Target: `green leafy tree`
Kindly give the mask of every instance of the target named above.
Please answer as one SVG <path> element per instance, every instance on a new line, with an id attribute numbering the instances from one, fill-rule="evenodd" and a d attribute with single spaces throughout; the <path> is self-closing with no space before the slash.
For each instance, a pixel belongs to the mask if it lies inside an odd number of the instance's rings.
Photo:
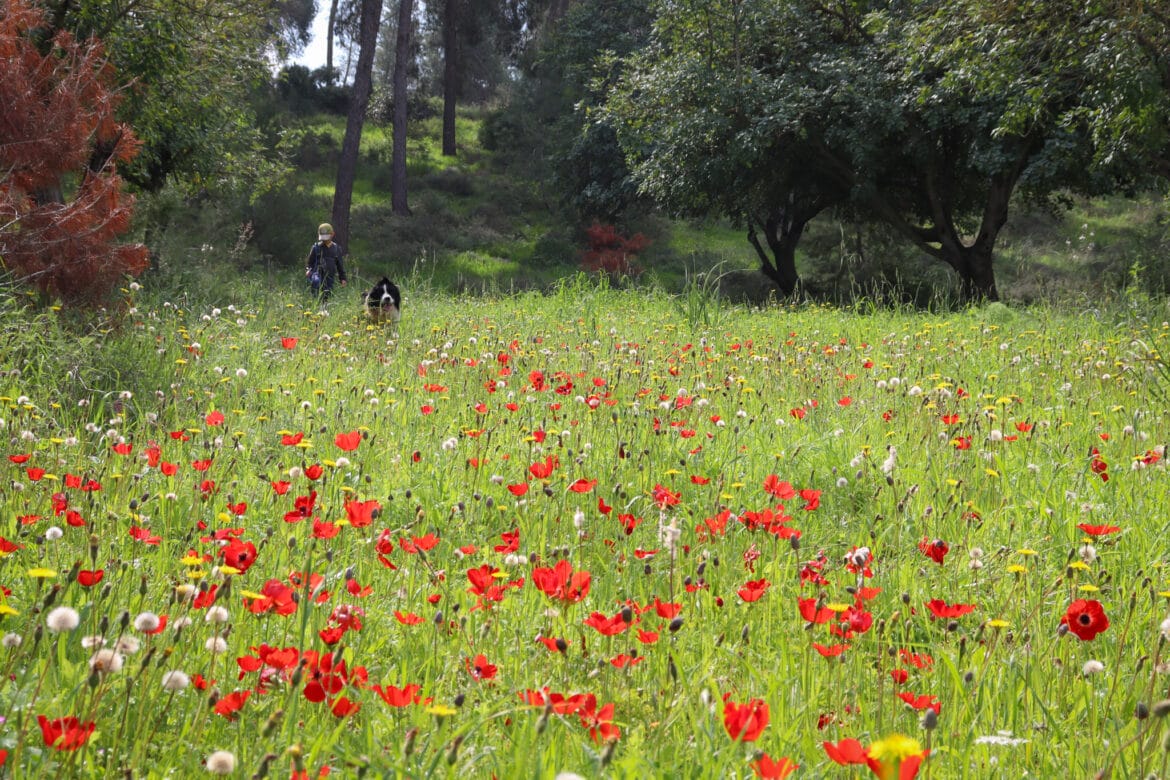
<path id="1" fill-rule="evenodd" d="M 965 298 L 998 298 L 993 266 L 994 248 L 1016 193 L 1051 203 L 1064 192 L 1103 192 L 1131 174 L 1149 147 L 1121 133 L 1126 112 L 1151 105 L 1145 92 L 1120 103 L 1107 100 L 1149 72 L 1149 63 L 1127 55 L 1124 67 L 1111 65 L 1133 39 L 1125 20 L 1113 25 L 1097 6 L 1052 0 L 1024 2 L 849 2 L 826 4 L 809 0 L 686 0 L 660 5 L 653 43 L 633 59 L 630 75 L 610 99 L 606 119 L 615 123 L 641 189 L 678 214 L 720 213 L 746 225 L 764 272 L 787 294 L 799 288 L 794 251 L 805 224 L 827 207 L 846 208 L 865 219 L 885 222 L 920 249 L 954 269 Z M 1107 155 L 1102 140 L 1111 129 L 1114 144 Z"/>
<path id="2" fill-rule="evenodd" d="M 170 180 L 200 188 L 215 182 L 251 188 L 266 186 L 275 172 L 265 160 L 263 139 L 250 106 L 250 92 L 256 85 L 268 83 L 271 57 L 286 54 L 307 40 L 313 5 L 309 0 L 142 0 L 126 3 L 97 0 L 37 0 L 46 13 L 45 41 L 59 31 L 67 31 L 80 40 L 99 38 L 104 44 L 119 84 L 125 86 L 119 117 L 134 128 L 144 147 L 133 162 L 121 168 L 126 179 L 143 190 L 159 190 Z"/>

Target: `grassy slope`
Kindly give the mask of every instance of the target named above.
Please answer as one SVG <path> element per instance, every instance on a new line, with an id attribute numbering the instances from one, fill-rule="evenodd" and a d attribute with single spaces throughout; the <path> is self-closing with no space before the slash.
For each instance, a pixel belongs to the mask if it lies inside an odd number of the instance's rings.
<path id="1" fill-rule="evenodd" d="M 437 288 L 465 293 L 550 288 L 577 270 L 585 243 L 582 225 L 567 223 L 552 193 L 539 182 L 526 181 L 505 170 L 479 143 L 480 114 L 471 109 L 460 114 L 457 130 L 459 157 L 452 159 L 440 155 L 440 118 L 419 119 L 411 124 L 408 152 L 410 218 L 389 214 L 391 128 L 368 122 L 363 134 L 352 216 L 351 262 L 358 279 L 419 273 Z M 1010 300 L 1027 301 L 1099 295 L 1129 284 L 1131 267 L 1143 266 L 1143 284 L 1152 291 L 1170 287 L 1170 273 L 1163 266 L 1168 243 L 1165 201 L 1150 197 L 1133 201 L 1118 198 L 1077 204 L 1061 218 L 1018 209 L 1000 241 L 998 267 L 1001 292 Z M 637 262 L 648 271 L 641 279 L 672 291 L 682 290 L 695 273 L 715 268 L 726 277 L 722 288 L 741 299 L 762 300 L 770 288 L 755 271 L 759 264 L 742 231 L 720 221 L 696 224 L 645 216 L 624 227 L 628 233 L 643 231 L 652 242 Z M 907 288 L 895 299 L 923 304 L 954 282 L 948 269 L 897 244 L 887 245 L 867 235 L 860 260 L 848 234 L 853 230 L 826 219 L 811 224 L 798 257 L 798 267 L 819 293 L 841 297 L 874 280 L 876 266 Z M 302 241 L 279 243 L 290 225 L 314 225 L 330 212 L 335 161 L 344 131 L 343 118 L 321 116 L 308 121 L 294 182 L 257 224 L 258 250 L 281 259 L 300 253 Z"/>

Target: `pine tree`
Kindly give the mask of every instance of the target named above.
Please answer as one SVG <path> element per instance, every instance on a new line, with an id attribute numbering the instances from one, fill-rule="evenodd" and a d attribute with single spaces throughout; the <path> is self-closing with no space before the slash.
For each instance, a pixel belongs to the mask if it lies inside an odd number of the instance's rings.
<path id="1" fill-rule="evenodd" d="M 125 275 L 138 276 L 148 265 L 148 250 L 141 244 L 115 245 L 115 240 L 129 229 L 135 199 L 123 191 L 116 165 L 131 160 L 140 146 L 131 129 L 114 119 L 119 96 L 110 88 L 111 72 L 99 42 L 80 43 L 63 31 L 43 41 L 45 25 L 42 13 L 26 0 L 10 0 L 0 14 L 0 105 L 6 106 L 0 116 L 0 256 L 6 270 L 19 281 L 35 285 L 43 293 L 71 304 L 96 303 L 123 282 Z"/>

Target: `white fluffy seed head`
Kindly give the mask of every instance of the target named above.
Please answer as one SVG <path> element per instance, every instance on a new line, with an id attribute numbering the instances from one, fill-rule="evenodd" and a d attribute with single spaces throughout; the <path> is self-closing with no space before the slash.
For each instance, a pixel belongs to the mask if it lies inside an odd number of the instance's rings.
<path id="1" fill-rule="evenodd" d="M 211 753 L 206 760 L 206 766 L 208 771 L 213 774 L 222 775 L 228 775 L 234 772 L 236 764 L 236 759 L 233 753 L 221 750 Z"/>
<path id="2" fill-rule="evenodd" d="M 134 621 L 134 626 L 136 630 L 145 633 L 151 633 L 158 630 L 160 623 L 160 619 L 158 615 L 152 612 L 147 611 L 139 614 Z"/>
<path id="3" fill-rule="evenodd" d="M 122 669 L 124 661 L 124 657 L 119 653 L 112 649 L 100 649 L 90 658 L 89 665 L 91 670 L 103 674 L 116 673 Z"/>
<path id="4" fill-rule="evenodd" d="M 50 611 L 46 617 L 46 626 L 51 632 L 58 633 L 74 630 L 79 625 L 80 619 L 79 615 L 76 610 L 69 607 L 60 606 Z"/>
<path id="5" fill-rule="evenodd" d="M 172 692 L 184 690 L 190 683 L 190 677 L 185 673 L 178 670 L 172 670 L 164 674 L 162 678 L 162 685 L 164 689 Z"/>

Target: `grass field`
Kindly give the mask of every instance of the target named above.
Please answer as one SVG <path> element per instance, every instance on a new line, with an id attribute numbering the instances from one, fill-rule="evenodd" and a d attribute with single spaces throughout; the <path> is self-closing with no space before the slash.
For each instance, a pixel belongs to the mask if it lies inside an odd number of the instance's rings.
<path id="1" fill-rule="evenodd" d="M 191 776 L 196 770 L 242 776 L 488 776 L 854 777 L 870 774 L 941 778 L 1166 775 L 1168 690 L 1167 423 L 1159 360 L 1170 332 L 1164 307 L 1012 310 L 998 305 L 943 315 L 808 306 L 746 310 L 705 295 L 613 290 L 578 276 L 548 294 L 457 297 L 408 281 L 399 331 L 367 326 L 350 287 L 325 309 L 271 290 L 206 310 L 131 289 L 126 312 L 85 337 L 3 296 L 0 430 L 4 436 L 0 556 L 4 772 L 13 777 Z"/>

